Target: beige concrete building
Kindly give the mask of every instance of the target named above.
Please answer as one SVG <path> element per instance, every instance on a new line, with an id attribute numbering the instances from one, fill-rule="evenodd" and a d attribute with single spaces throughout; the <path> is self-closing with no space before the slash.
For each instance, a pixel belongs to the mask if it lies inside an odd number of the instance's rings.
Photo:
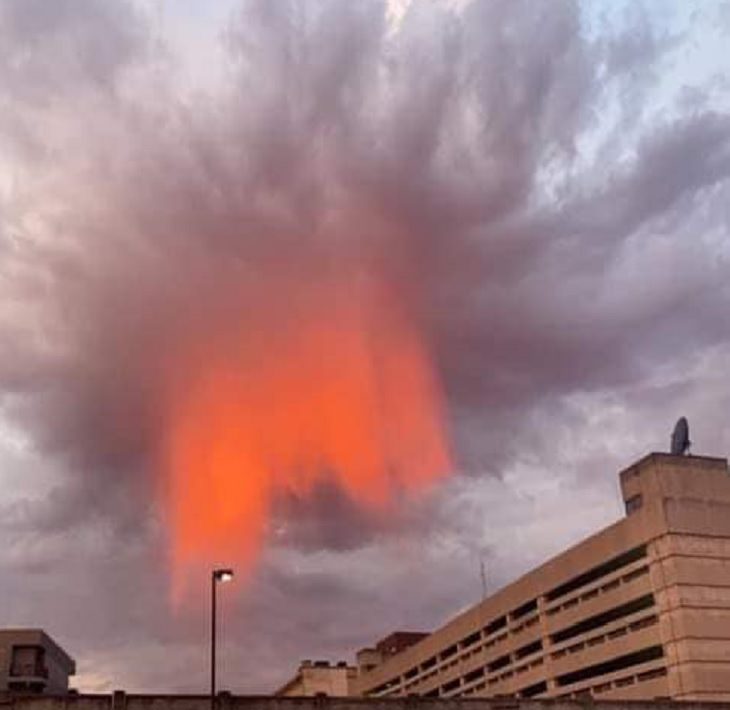
<path id="1" fill-rule="evenodd" d="M 346 697 L 351 695 L 351 683 L 357 674 L 357 669 L 344 662 L 332 664 L 327 661 L 314 661 L 305 660 L 300 665 L 295 676 L 275 692 L 275 696 L 319 696 Z"/>
<path id="2" fill-rule="evenodd" d="M 361 668 L 351 687 L 353 694 L 374 697 L 417 695 L 433 697 L 470 697 L 508 695 L 524 698 L 578 698 L 589 694 L 598 700 L 670 698 L 680 700 L 730 700 L 730 478 L 726 459 L 650 454 L 619 474 L 626 517 L 556 557 L 460 615 L 425 638 L 385 659 L 375 648 L 360 651 Z"/>
<path id="3" fill-rule="evenodd" d="M 68 691 L 69 676 L 75 673 L 75 661 L 41 629 L 0 629 L 0 691 L 43 693 L 64 693 Z"/>

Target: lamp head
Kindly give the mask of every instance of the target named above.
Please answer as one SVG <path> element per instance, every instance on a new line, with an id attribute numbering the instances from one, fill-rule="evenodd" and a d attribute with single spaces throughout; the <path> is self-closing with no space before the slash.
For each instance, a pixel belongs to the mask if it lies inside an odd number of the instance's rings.
<path id="1" fill-rule="evenodd" d="M 221 569 L 215 569 L 213 572 L 213 577 L 216 582 L 227 582 L 232 580 L 234 576 L 232 569 L 228 568 Z"/>

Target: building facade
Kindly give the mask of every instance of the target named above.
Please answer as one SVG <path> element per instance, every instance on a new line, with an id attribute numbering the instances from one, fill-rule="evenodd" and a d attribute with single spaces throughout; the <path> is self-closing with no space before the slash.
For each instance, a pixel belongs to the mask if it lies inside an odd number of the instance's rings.
<path id="1" fill-rule="evenodd" d="M 302 697 L 321 696 L 344 697 L 351 695 L 351 684 L 357 673 L 357 669 L 345 662 L 331 663 L 327 661 L 313 661 L 305 660 L 300 665 L 296 673 L 291 679 L 275 692 L 276 696 L 284 697 L 291 696 Z"/>
<path id="2" fill-rule="evenodd" d="M 589 695 L 601 700 L 670 698 L 676 700 L 730 700 L 730 478 L 726 459 L 650 454 L 619 474 L 627 516 L 556 557 L 448 622 L 440 629 L 388 658 L 373 649 L 363 649 L 357 656 L 363 662 L 350 689 L 355 696 L 378 697 L 417 695 L 431 697 L 478 697 L 507 695 L 522 698 L 578 698 Z"/>
<path id="3" fill-rule="evenodd" d="M 68 692 L 69 676 L 75 673 L 75 661 L 41 629 L 0 629 L 0 691 L 40 693 L 64 693 Z"/>

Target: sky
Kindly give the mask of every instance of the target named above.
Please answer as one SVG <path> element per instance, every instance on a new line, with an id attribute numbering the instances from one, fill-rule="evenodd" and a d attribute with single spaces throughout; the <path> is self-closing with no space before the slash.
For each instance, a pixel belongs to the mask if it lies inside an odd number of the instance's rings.
<path id="1" fill-rule="evenodd" d="M 0 561 L 0 626 L 43 626 L 78 660 L 74 686 L 85 691 L 205 692 L 208 675 L 208 566 L 234 560 L 237 579 L 220 589 L 219 686 L 240 693 L 268 692 L 285 682 L 302 659 L 345 659 L 394 629 L 431 630 L 480 597 L 482 561 L 491 592 L 622 515 L 616 472 L 650 451 L 666 450 L 677 417 L 688 417 L 694 453 L 726 457 L 730 449 L 730 112 L 730 3 L 721 1 L 355 0 L 0 0 Z"/>

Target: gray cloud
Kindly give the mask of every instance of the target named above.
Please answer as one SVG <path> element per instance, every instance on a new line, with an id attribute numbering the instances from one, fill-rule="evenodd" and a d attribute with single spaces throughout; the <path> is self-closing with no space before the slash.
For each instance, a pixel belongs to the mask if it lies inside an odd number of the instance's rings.
<path id="1" fill-rule="evenodd" d="M 495 586 L 619 513 L 612 473 L 651 444 L 663 448 L 674 415 L 687 414 L 712 453 L 725 453 L 730 442 L 720 416 L 729 398 L 722 374 L 728 346 L 728 193 L 730 125 L 723 109 L 653 93 L 682 39 L 659 30 L 653 17 L 637 16 L 625 31 L 588 37 L 578 4 L 472 1 L 461 13 L 435 3 L 412 3 L 398 28 L 389 27 L 382 2 L 244 0 L 223 30 L 228 77 L 211 96 L 188 95 L 167 75 L 171 55 L 155 50 L 146 18 L 126 3 L 10 2 L 0 4 L 0 41 L 11 57 L 0 71 L 0 146 L 8 157 L 0 166 L 0 406 L 5 423 L 27 437 L 13 480 L 40 478 L 2 503 L 1 528 L 11 541 L 0 553 L 0 595 L 13 600 L 7 621 L 47 624 L 78 655 L 86 686 L 197 690 L 204 682 L 204 602 L 175 616 L 168 608 L 165 516 L 156 503 L 167 391 L 179 352 L 195 342 L 210 342 L 234 322 L 272 348 L 315 299 L 349 298 L 335 283 L 342 273 L 387 287 L 430 349 L 445 393 L 459 474 L 440 489 L 385 516 L 365 512 L 328 482 L 306 501 L 294 495 L 278 499 L 268 547 L 258 570 L 227 604 L 226 679 L 234 689 L 267 690 L 301 657 L 342 654 L 399 625 L 428 628 L 478 594 L 478 557 L 486 556 Z"/>

